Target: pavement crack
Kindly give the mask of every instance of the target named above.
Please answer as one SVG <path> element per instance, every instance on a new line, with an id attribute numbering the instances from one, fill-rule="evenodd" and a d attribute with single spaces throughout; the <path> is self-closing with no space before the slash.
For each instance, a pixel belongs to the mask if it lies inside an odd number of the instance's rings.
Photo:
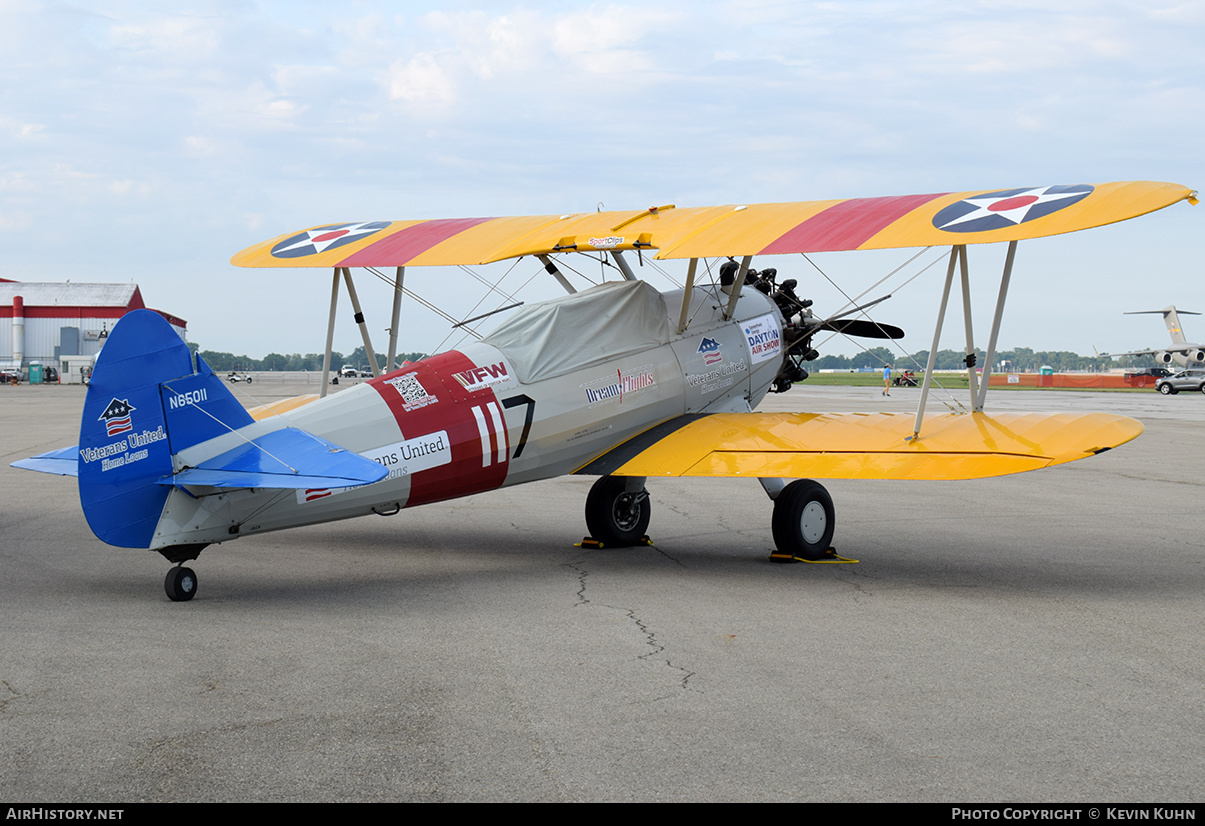
<path id="1" fill-rule="evenodd" d="M 622 610 L 645 638 L 646 643 L 651 650 L 637 658 L 644 660 L 654 660 L 662 663 L 665 667 L 678 673 L 678 682 L 680 690 L 688 690 L 690 680 L 696 673 L 675 664 L 666 654 L 666 647 L 659 642 L 655 633 L 630 609 L 618 609 L 614 610 Z M 667 695 L 656 699 L 666 699 Z"/>
<path id="2" fill-rule="evenodd" d="M 647 547 L 651 548 L 663 558 L 682 568 L 686 567 L 679 559 L 657 545 L 651 542 Z"/>
<path id="3" fill-rule="evenodd" d="M 1121 473 L 1117 473 L 1119 478 L 1127 479 L 1137 481 L 1163 483 L 1196 487 L 1200 487 L 1205 486 L 1205 483 L 1189 479 L 1180 479 Z"/>
<path id="4" fill-rule="evenodd" d="M 665 647 L 658 639 L 656 634 L 640 616 L 633 609 L 599 603 L 598 607 L 621 613 L 637 630 L 648 650 L 636 658 L 640 660 L 657 662 L 675 673 L 677 684 L 680 690 L 696 690 L 690 688 L 690 681 L 697 673 L 674 663 L 668 655 Z M 579 563 L 565 563 L 565 567 L 576 572 L 578 583 L 576 594 L 577 600 L 573 607 L 579 607 L 585 605 L 594 605 L 586 594 L 589 572 Z M 656 696 L 656 700 L 668 699 L 675 695 Z"/>
<path id="5" fill-rule="evenodd" d="M 574 607 L 582 605 L 589 604 L 590 600 L 586 596 L 586 580 L 588 576 L 588 572 L 578 564 L 574 563 L 565 563 L 565 567 L 577 573 L 578 587 L 576 592 L 577 600 Z"/>
<path id="6" fill-rule="evenodd" d="M 6 680 L 0 680 L 0 686 L 3 686 L 4 695 L 0 697 L 0 714 L 7 713 L 7 707 L 10 702 L 21 697 L 21 694 L 13 688 L 11 684 Z"/>

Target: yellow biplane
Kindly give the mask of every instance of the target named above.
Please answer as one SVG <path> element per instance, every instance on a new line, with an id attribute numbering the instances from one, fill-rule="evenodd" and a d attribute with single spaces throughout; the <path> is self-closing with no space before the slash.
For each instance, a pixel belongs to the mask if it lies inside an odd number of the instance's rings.
<path id="1" fill-rule="evenodd" d="M 830 495 L 816 479 L 971 479 L 1038 469 L 1090 456 L 1134 439 L 1143 428 L 1133 419 L 1107 414 L 987 414 L 983 406 L 1018 241 L 1124 221 L 1184 200 L 1196 203 L 1196 193 L 1175 183 L 1123 182 L 844 200 L 517 217 L 335 223 L 280 235 L 233 256 L 235 266 L 328 268 L 333 274 L 326 374 L 340 283 L 347 287 L 372 367 L 378 369 L 351 270 L 392 268 L 395 288 L 387 368 L 362 384 L 334 395 L 247 411 L 154 313 L 131 313 L 116 326 L 96 365 L 84 412 L 79 445 L 14 464 L 19 467 L 78 476 L 83 509 L 96 536 L 113 545 L 155 549 L 175 563 L 165 585 L 172 600 L 192 598 L 197 576 L 183 565 L 205 546 L 260 532 L 396 510 L 570 473 L 599 476 L 586 500 L 586 528 L 603 546 L 641 543 L 650 520 L 647 479 L 670 476 L 742 476 L 758 478 L 773 502 L 772 527 L 778 561 L 829 556 L 836 517 Z M 755 256 L 931 246 L 951 246 L 936 328 L 915 414 L 760 413 L 754 410 L 768 392 L 785 391 L 804 376 L 819 331 L 895 340 L 903 331 L 864 317 L 867 304 L 832 318 L 819 318 L 772 269 L 754 269 Z M 531 256 L 566 292 L 554 300 L 518 306 L 489 334 L 465 346 L 393 369 L 406 267 L 469 266 Z M 961 276 L 971 412 L 925 416 L 937 346 L 956 272 Z M 981 377 L 975 368 L 966 246 L 994 242 L 1009 244 Z M 564 255 L 604 257 L 621 277 L 578 292 L 557 264 Z M 684 288 L 662 292 L 637 277 L 631 264 L 646 257 L 687 260 Z"/>

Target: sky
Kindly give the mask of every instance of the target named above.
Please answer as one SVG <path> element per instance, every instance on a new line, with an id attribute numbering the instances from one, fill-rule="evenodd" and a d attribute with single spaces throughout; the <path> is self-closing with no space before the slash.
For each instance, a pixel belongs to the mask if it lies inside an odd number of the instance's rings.
<path id="1" fill-rule="evenodd" d="M 331 274 L 311 269 L 238 269 L 228 262 L 235 252 L 269 238 L 323 223 L 534 214 L 806 200 L 1132 180 L 1172 181 L 1195 189 L 1205 184 L 1205 5 L 1200 2 L 1080 0 L 798 2 L 697 0 L 641 3 L 495 2 L 60 2 L 0 1 L 0 277 L 31 281 L 137 282 L 148 305 L 182 317 L 201 348 L 250 355 L 323 351 Z M 1121 315 L 1168 305 L 1205 312 L 1200 266 L 1205 209 L 1182 203 L 1127 223 L 1020 244 L 999 347 L 1112 352 L 1164 345 L 1168 337 L 1158 317 Z M 800 282 L 798 292 L 829 313 L 910 259 L 916 250 L 754 260 Z M 938 263 L 897 291 L 894 285 L 943 254 L 932 250 L 866 298 L 892 292 L 873 317 L 905 328 L 907 351 L 929 348 L 944 272 Z M 406 284 L 457 318 L 466 317 L 486 288 L 458 269 L 411 269 Z M 991 245 L 970 248 L 976 343 L 985 346 L 1005 249 Z M 447 322 L 411 302 L 403 308 L 400 349 L 430 352 L 450 345 Z M 377 351 L 384 349 L 391 297 L 386 286 L 360 275 L 357 282 Z M 527 261 L 478 271 L 513 290 L 540 269 Z M 343 298 L 334 348 L 347 354 L 361 342 Z M 544 275 L 517 295 L 527 301 L 556 296 L 560 288 Z M 941 347 L 960 348 L 965 341 L 960 313 L 948 317 Z M 1184 318 L 1188 339 L 1205 340 L 1205 320 Z M 858 346 L 837 338 L 821 352 L 853 355 Z M 647 266 L 639 271 L 663 289 L 672 283 Z M 680 283 L 685 262 L 659 264 Z"/>

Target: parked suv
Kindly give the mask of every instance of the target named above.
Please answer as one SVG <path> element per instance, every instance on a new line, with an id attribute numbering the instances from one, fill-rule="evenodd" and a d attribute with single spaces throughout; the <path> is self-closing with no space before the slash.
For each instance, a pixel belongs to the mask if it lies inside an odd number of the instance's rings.
<path id="1" fill-rule="evenodd" d="M 1156 386 L 1160 393 L 1167 395 L 1175 394 L 1183 390 L 1205 392 L 1205 369 L 1187 369 L 1170 376 L 1158 379 Z"/>

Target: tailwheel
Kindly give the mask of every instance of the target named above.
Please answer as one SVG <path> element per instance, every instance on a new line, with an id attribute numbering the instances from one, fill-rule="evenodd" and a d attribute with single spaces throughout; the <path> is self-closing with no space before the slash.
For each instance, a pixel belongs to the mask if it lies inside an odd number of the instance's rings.
<path id="1" fill-rule="evenodd" d="M 585 508 L 586 524 L 592 538 L 605 546 L 629 546 L 647 543 L 646 533 L 651 515 L 651 504 L 642 480 L 611 476 L 602 476 L 592 487 L 587 497 Z"/>
<path id="2" fill-rule="evenodd" d="M 803 479 L 792 482 L 781 491 L 775 500 L 772 521 L 772 529 L 777 551 L 772 557 L 775 561 L 793 561 L 797 558 L 807 560 L 819 560 L 829 553 L 835 527 L 835 511 L 830 494 L 821 484 L 812 480 Z"/>
<path id="3" fill-rule="evenodd" d="M 170 600 L 177 602 L 191 600 L 196 593 L 197 585 L 197 578 L 195 572 L 191 569 L 182 565 L 170 569 L 165 579 L 165 590 Z"/>

